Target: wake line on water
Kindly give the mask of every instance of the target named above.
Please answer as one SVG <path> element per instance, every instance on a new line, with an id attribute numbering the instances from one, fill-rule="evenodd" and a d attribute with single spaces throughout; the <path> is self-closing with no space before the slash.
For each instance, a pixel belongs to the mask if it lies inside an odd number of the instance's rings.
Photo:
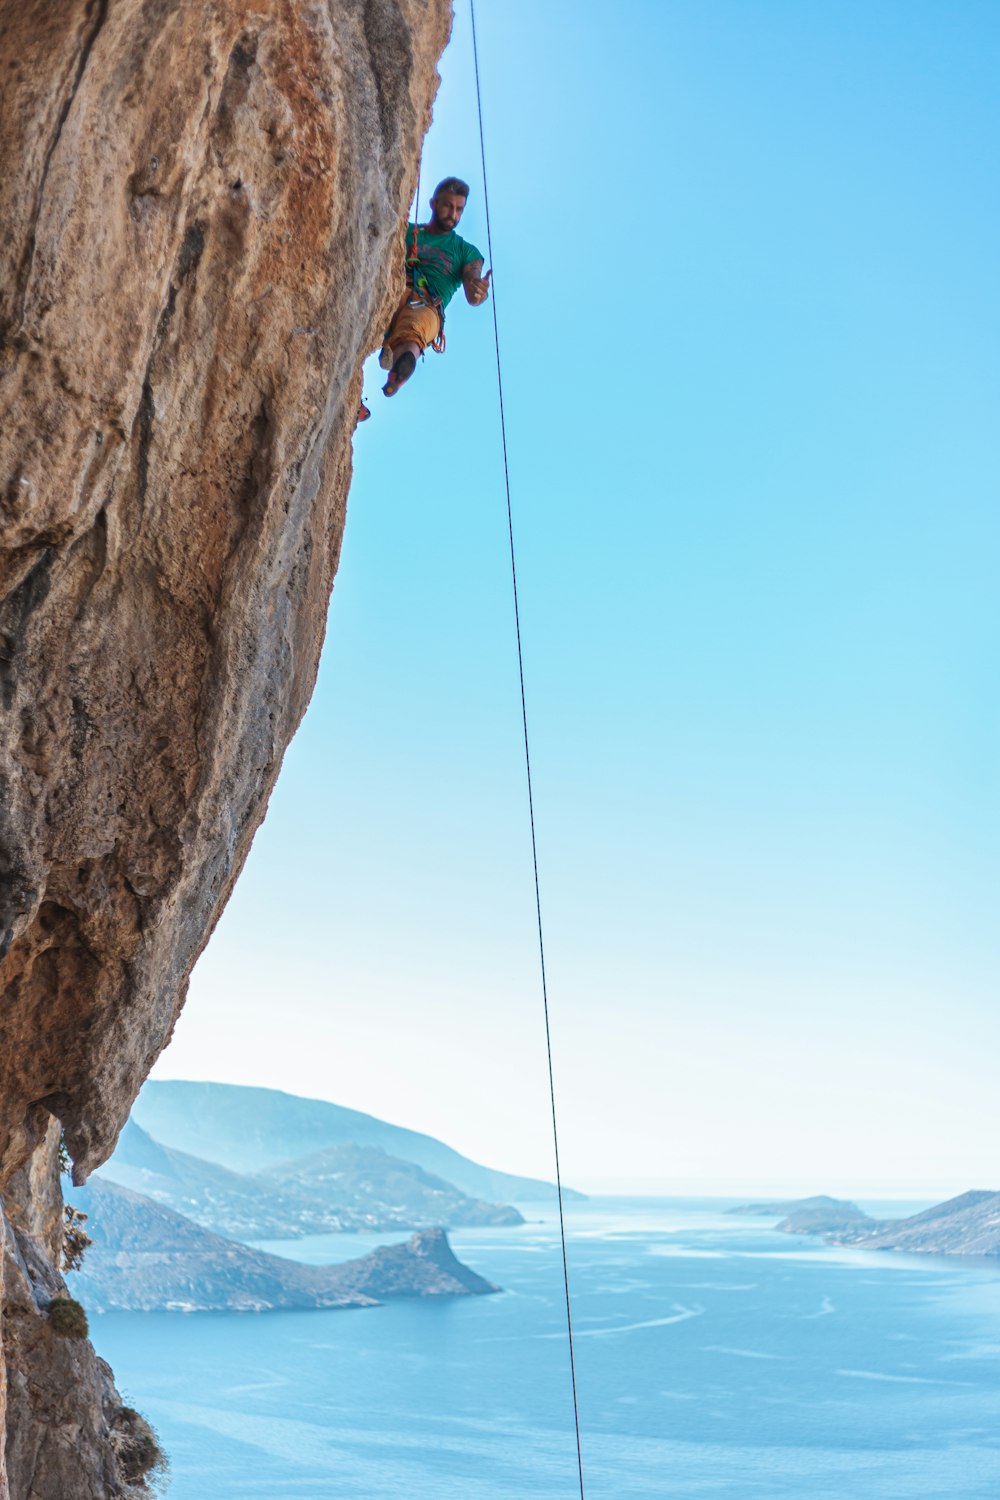
<path id="1" fill-rule="evenodd" d="M 607 1337 L 627 1332 L 649 1328 L 666 1326 L 683 1322 L 703 1315 L 705 1309 L 701 1306 L 690 1308 L 675 1303 L 677 1310 L 674 1314 L 660 1318 L 645 1320 L 611 1328 L 597 1328 L 574 1330 L 574 1337 Z M 547 1333 L 534 1336 L 545 1339 L 565 1338 L 564 1333 Z"/>
<path id="2" fill-rule="evenodd" d="M 727 1259 L 732 1252 L 713 1249 L 695 1248 L 684 1245 L 657 1244 L 647 1247 L 646 1253 L 653 1256 L 670 1258 L 693 1259 Z"/>
<path id="3" fill-rule="evenodd" d="M 783 1357 L 773 1353 L 728 1346 L 712 1345 L 714 1346 L 705 1346 L 705 1352 L 715 1352 L 726 1355 L 749 1359 L 762 1360 L 777 1360 Z"/>
<path id="4" fill-rule="evenodd" d="M 850 1369 L 837 1369 L 834 1373 L 841 1376 L 881 1382 L 915 1384 L 934 1386 L 941 1385 L 970 1387 L 975 1385 L 975 1382 L 966 1381 L 891 1374 L 887 1373 Z"/>
<path id="5" fill-rule="evenodd" d="M 264 1380 L 252 1383 L 227 1386 L 220 1391 L 220 1395 L 226 1398 L 254 1392 L 284 1388 L 291 1384 L 291 1377 L 276 1374 Z"/>
<path id="6" fill-rule="evenodd" d="M 806 1321 L 818 1319 L 827 1316 L 833 1315 L 836 1310 L 834 1304 L 829 1296 L 824 1296 L 819 1310 L 809 1314 L 802 1314 L 802 1321 Z"/>

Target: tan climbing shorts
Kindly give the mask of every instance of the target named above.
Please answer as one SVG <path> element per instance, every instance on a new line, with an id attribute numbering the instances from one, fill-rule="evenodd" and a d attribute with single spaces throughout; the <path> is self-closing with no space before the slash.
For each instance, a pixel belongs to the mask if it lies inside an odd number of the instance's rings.
<path id="1" fill-rule="evenodd" d="M 396 311 L 384 341 L 395 349 L 406 342 L 418 345 L 421 352 L 438 336 L 442 325 L 439 313 L 432 307 L 408 293 L 407 297 Z"/>

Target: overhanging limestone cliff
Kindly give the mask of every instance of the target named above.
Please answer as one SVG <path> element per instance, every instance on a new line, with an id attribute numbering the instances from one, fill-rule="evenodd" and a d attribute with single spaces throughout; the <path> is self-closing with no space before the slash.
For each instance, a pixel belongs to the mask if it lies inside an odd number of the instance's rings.
<path id="1" fill-rule="evenodd" d="M 196 959 L 240 870 L 289 741 L 311 693 L 341 538 L 361 363 L 398 288 L 401 232 L 451 14 L 442 0 L 20 0 L 0 14 L 0 672 L 0 1187 L 21 1170 L 57 1115 L 80 1176 L 108 1155 L 138 1087 L 169 1036 Z"/>
<path id="2" fill-rule="evenodd" d="M 0 935 L 8 946 L 3 975 L 0 1159 L 12 1168 L 55 1110 L 83 1173 L 109 1152 L 135 1091 L 170 1032 L 189 970 L 229 892 L 313 683 L 342 528 L 360 361 L 383 317 L 447 22 L 441 0 L 75 0 L 6 7 L 2 24 L 4 174 L 0 180 L 0 395 L 2 796 Z"/>

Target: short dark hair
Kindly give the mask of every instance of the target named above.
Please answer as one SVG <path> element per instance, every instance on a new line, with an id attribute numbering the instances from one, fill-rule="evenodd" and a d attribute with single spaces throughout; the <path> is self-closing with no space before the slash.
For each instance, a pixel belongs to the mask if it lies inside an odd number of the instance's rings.
<path id="1" fill-rule="evenodd" d="M 467 199 L 469 195 L 469 186 L 464 180 L 454 176 L 449 176 L 442 180 L 435 189 L 434 194 L 435 198 L 443 192 L 450 193 Z"/>

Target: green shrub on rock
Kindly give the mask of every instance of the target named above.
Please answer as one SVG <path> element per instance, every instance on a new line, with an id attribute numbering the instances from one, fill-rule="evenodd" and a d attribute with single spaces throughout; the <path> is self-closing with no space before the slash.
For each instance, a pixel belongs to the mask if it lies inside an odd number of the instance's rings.
<path id="1" fill-rule="evenodd" d="M 50 1303 L 48 1309 L 48 1318 L 53 1331 L 63 1337 L 83 1339 L 88 1336 L 88 1322 L 85 1310 L 79 1302 L 67 1297 L 60 1297 Z"/>
<path id="2" fill-rule="evenodd" d="M 112 1442 L 116 1451 L 122 1476 L 129 1485 L 140 1487 L 138 1492 L 149 1495 L 160 1493 L 169 1481 L 169 1465 L 155 1432 L 146 1420 L 135 1408 L 123 1405 L 115 1418 L 112 1429 Z"/>
<path id="3" fill-rule="evenodd" d="M 87 1222 L 88 1215 L 66 1203 L 63 1210 L 64 1219 L 61 1264 L 62 1272 L 79 1271 L 82 1267 L 84 1254 L 93 1241 L 82 1226 Z"/>

